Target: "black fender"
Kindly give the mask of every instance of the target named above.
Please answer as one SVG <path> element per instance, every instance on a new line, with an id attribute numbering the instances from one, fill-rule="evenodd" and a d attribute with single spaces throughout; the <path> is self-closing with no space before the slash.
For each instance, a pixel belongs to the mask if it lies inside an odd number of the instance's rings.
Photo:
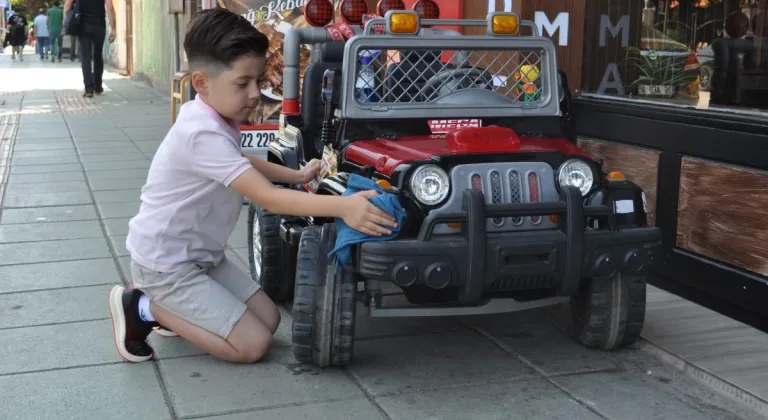
<path id="1" fill-rule="evenodd" d="M 324 178 L 320 183 L 317 189 L 317 194 L 324 195 L 342 195 L 346 190 L 350 174 L 346 173 L 338 173 L 334 175 Z"/>
<path id="2" fill-rule="evenodd" d="M 613 209 L 615 214 L 618 228 L 633 227 L 643 227 L 647 226 L 647 203 L 643 190 L 636 184 L 628 180 L 618 181 L 605 180 L 602 185 L 594 190 L 586 199 L 587 205 L 604 205 Z"/>
<path id="3" fill-rule="evenodd" d="M 298 154 L 293 148 L 282 145 L 278 142 L 271 142 L 268 147 L 268 161 L 274 163 L 298 170 L 299 166 Z"/>

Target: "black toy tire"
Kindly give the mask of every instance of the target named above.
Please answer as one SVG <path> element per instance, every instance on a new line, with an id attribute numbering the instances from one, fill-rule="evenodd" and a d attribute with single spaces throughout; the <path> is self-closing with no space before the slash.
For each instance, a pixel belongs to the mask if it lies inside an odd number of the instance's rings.
<path id="1" fill-rule="evenodd" d="M 329 366 L 342 366 L 350 363 L 353 359 L 357 285 L 355 275 L 352 271 L 342 268 L 335 274 L 333 270 L 335 259 L 329 260 L 327 256 L 335 243 L 335 225 L 330 223 L 323 226 L 310 226 L 304 229 L 300 241 L 297 260 L 295 288 L 292 312 L 293 321 L 292 330 L 293 350 L 296 360 L 301 363 L 314 365 L 323 368 Z"/>
<path id="2" fill-rule="evenodd" d="M 284 248 L 282 240 L 279 235 L 280 225 L 280 217 L 257 205 L 249 202 L 248 221 L 248 235 L 249 265 L 251 277 L 260 284 L 265 293 L 275 302 L 283 302 L 291 299 L 293 291 L 293 278 L 284 278 L 283 271 Z M 254 223 L 258 219 L 259 230 L 258 237 L 261 242 L 261 259 L 260 276 L 257 270 L 254 252 Z"/>
<path id="3" fill-rule="evenodd" d="M 579 290 L 576 295 L 571 298 L 571 306 L 576 338 L 586 347 L 607 350 L 616 350 L 632 344 L 640 338 L 644 323 L 646 306 L 646 286 L 647 280 L 645 275 L 630 276 L 619 273 L 611 277 L 586 279 L 582 280 Z"/>

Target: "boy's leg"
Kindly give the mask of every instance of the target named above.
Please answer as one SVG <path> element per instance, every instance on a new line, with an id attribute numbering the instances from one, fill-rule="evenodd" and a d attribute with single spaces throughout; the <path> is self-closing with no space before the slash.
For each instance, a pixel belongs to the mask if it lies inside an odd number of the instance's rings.
<path id="1" fill-rule="evenodd" d="M 132 263 L 132 271 L 136 286 L 142 289 L 129 292 L 139 294 L 148 293 L 143 305 L 126 306 L 125 311 L 113 297 L 110 303 L 111 307 L 116 307 L 115 328 L 118 350 L 125 359 L 131 360 L 131 352 L 120 347 L 121 340 L 145 340 L 152 328 L 159 322 L 203 350 L 225 360 L 247 363 L 255 362 L 265 354 L 272 342 L 272 333 L 246 306 L 224 287 L 209 276 L 210 264 L 192 264 L 173 274 L 156 273 Z M 120 321 L 121 310 L 124 314 L 123 318 L 133 321 L 140 318 L 145 321 L 138 330 L 140 334 L 122 337 L 124 328 Z"/>
<path id="2" fill-rule="evenodd" d="M 246 273 L 225 257 L 222 261 L 209 272 L 209 275 L 228 290 L 239 300 L 245 303 L 249 311 L 264 323 L 273 334 L 278 328 L 280 321 L 280 313 L 277 307 L 261 288 L 259 284 L 253 281 L 252 277 Z"/>

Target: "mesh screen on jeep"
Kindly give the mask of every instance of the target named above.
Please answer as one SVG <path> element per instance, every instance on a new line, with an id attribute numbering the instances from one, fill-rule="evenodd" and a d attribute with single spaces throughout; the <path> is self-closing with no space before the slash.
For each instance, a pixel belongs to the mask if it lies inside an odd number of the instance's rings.
<path id="1" fill-rule="evenodd" d="M 355 94 L 357 102 L 370 104 L 429 103 L 471 90 L 494 92 L 514 103 L 534 105 L 542 100 L 545 86 L 541 78 L 544 50 L 534 48 L 529 50 L 452 50 L 448 49 L 434 50 L 403 49 L 395 50 L 359 50 L 356 67 Z M 446 37 L 445 42 L 449 43 L 453 40 Z M 477 97 L 482 102 L 482 96 Z"/>

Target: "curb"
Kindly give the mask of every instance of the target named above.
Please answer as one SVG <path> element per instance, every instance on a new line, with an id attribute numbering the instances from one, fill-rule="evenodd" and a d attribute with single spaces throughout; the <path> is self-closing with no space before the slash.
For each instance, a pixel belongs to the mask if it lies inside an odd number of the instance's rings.
<path id="1" fill-rule="evenodd" d="M 688 361 L 668 351 L 646 339 L 643 338 L 638 344 L 640 349 L 648 353 L 662 362 L 675 368 L 693 379 L 718 392 L 738 402 L 746 405 L 764 416 L 768 417 L 768 399 L 764 398 L 734 384 L 727 380 L 694 363 Z"/>
<path id="2" fill-rule="evenodd" d="M 5 123 L 0 125 L 0 221 L 2 218 L 2 211 L 5 193 L 5 187 L 11 171 L 11 158 L 15 143 L 15 139 L 18 127 L 18 123 Z"/>

